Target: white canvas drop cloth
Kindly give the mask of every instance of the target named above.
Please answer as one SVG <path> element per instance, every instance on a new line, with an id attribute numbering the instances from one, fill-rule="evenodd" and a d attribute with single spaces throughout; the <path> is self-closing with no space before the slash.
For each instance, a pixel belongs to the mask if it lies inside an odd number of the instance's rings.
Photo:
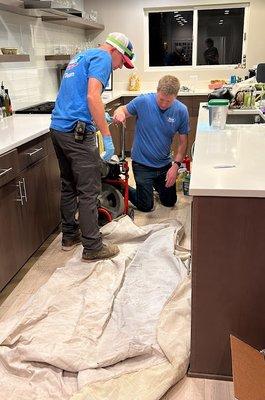
<path id="1" fill-rule="evenodd" d="M 114 259 L 87 263 L 81 261 L 81 245 L 77 248 L 72 259 L 58 268 L 45 285 L 40 288 L 14 317 L 0 323 L 0 388 L 1 398 L 11 400 L 64 400 L 68 399 L 77 400 L 125 400 L 154 400 L 159 399 L 168 388 L 184 375 L 188 365 L 190 334 L 190 279 L 187 273 L 189 252 L 177 246 L 182 234 L 182 227 L 177 221 L 138 227 L 126 216 L 107 225 L 102 230 L 104 241 L 118 243 L 121 252 Z"/>

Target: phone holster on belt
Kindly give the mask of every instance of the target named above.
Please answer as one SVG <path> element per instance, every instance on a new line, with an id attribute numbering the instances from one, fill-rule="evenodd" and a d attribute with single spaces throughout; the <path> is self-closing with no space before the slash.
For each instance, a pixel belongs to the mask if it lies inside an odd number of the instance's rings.
<path id="1" fill-rule="evenodd" d="M 74 131 L 74 137 L 76 142 L 83 142 L 84 138 L 84 136 L 86 129 L 86 123 L 82 121 L 77 121 Z"/>

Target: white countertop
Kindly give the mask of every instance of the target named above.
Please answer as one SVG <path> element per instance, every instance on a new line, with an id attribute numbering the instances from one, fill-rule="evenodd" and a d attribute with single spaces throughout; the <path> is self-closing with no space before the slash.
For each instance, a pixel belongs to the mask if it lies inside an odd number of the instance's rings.
<path id="1" fill-rule="evenodd" d="M 208 110 L 203 108 L 201 103 L 198 122 L 194 155 L 193 160 L 190 187 L 190 194 L 196 196 L 217 196 L 240 197 L 265 197 L 265 124 L 241 125 L 226 125 L 226 129 L 222 130 L 215 130 L 209 126 L 208 119 Z M 230 168 L 215 168 L 219 166 L 230 166 Z"/>
<path id="2" fill-rule="evenodd" d="M 3 121 L 0 121 L 0 154 L 2 154 L 34 139 L 48 132 L 50 123 L 50 115 L 44 114 L 32 115 L 34 114 L 16 114 L 9 117 L 4 118 Z"/>

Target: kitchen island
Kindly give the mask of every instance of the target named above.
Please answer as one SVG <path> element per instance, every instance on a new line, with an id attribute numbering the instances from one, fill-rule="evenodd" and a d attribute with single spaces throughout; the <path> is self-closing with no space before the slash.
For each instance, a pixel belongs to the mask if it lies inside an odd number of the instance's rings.
<path id="1" fill-rule="evenodd" d="M 231 379 L 232 374 L 229 335 L 232 334 L 240 338 L 259 350 L 265 348 L 265 312 L 264 289 L 265 276 L 264 257 L 265 217 L 265 124 L 241 125 L 227 125 L 225 130 L 214 130 L 208 126 L 208 110 L 201 106 L 199 116 L 190 186 L 190 193 L 193 197 L 192 212 L 192 330 L 190 376 L 203 377 L 218 379 Z"/>

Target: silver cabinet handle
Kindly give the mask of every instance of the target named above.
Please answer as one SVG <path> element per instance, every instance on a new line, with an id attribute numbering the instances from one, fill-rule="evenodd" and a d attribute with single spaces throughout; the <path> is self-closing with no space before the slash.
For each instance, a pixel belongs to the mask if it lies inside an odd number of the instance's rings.
<path id="1" fill-rule="evenodd" d="M 43 147 L 35 149 L 33 152 L 25 153 L 30 156 L 30 157 L 34 155 L 40 151 L 44 150 L 43 149 Z"/>
<path id="2" fill-rule="evenodd" d="M 16 185 L 19 189 L 19 192 L 20 198 L 17 198 L 16 201 L 20 202 L 22 206 L 24 204 L 23 201 L 23 197 L 21 185 L 21 181 L 18 181 L 18 184 Z"/>
<path id="3" fill-rule="evenodd" d="M 111 107 L 118 107 L 122 105 L 123 104 L 119 102 L 119 103 L 112 104 L 114 105 Z"/>
<path id="4" fill-rule="evenodd" d="M 10 168 L 4 169 L 3 168 L 1 174 L 0 172 L 0 177 L 1 177 L 8 173 L 9 172 L 13 169 L 11 166 Z"/>
<path id="5" fill-rule="evenodd" d="M 25 178 L 23 176 L 21 184 L 22 186 L 23 184 L 24 194 L 22 194 L 22 198 L 24 198 L 26 203 L 28 201 L 27 196 L 27 194 L 25 182 Z"/>

